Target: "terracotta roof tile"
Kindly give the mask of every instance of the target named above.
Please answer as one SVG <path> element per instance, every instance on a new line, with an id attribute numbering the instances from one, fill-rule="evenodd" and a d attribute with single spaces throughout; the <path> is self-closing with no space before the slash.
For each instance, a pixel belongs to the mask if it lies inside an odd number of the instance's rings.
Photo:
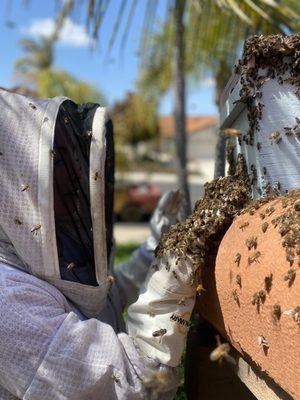
<path id="1" fill-rule="evenodd" d="M 187 118 L 187 122 L 186 127 L 188 135 L 216 125 L 219 119 L 215 116 L 191 116 Z M 174 136 L 174 120 L 172 115 L 165 115 L 158 118 L 159 127 L 161 136 L 166 138 Z"/>

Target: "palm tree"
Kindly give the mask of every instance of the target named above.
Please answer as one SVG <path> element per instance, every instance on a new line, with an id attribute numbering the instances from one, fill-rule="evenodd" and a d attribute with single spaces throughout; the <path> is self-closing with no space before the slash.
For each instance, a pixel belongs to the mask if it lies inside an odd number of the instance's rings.
<path id="1" fill-rule="evenodd" d="M 34 84 L 35 80 L 35 74 L 42 70 L 47 70 L 51 68 L 53 63 L 54 54 L 53 53 L 53 45 L 54 43 L 52 39 L 42 36 L 37 39 L 25 38 L 20 41 L 20 45 L 22 49 L 27 55 L 24 57 L 18 59 L 15 64 L 15 72 L 17 76 L 24 80 L 30 82 L 28 83 Z"/>
<path id="2" fill-rule="evenodd" d="M 35 91 L 39 97 L 52 97 L 60 95 L 64 95 L 72 99 L 78 103 L 82 103 L 87 101 L 96 102 L 103 102 L 103 97 L 101 93 L 91 85 L 74 77 L 67 72 L 54 67 L 54 39 L 42 36 L 37 39 L 26 38 L 21 40 L 20 44 L 26 56 L 17 60 L 15 64 L 15 78 Z"/>

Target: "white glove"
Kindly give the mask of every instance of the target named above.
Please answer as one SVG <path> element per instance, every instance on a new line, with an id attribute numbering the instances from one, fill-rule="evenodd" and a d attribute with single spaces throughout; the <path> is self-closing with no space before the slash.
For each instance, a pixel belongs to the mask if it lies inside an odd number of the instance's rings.
<path id="1" fill-rule="evenodd" d="M 189 326 L 189 321 L 195 301 L 196 290 L 193 282 L 194 270 L 195 268 L 190 260 L 178 261 L 176 257 L 170 254 L 165 251 L 162 257 L 155 260 L 152 264 L 147 278 L 137 302 L 131 305 L 128 310 L 128 332 L 141 352 L 159 362 L 174 367 L 179 364 L 184 346 L 185 336 Z"/>
<path id="2" fill-rule="evenodd" d="M 146 249 L 149 251 L 154 252 L 154 251 L 158 244 L 162 234 L 166 232 L 171 226 L 178 222 L 178 214 L 181 204 L 182 196 L 179 190 L 171 190 L 163 195 L 159 201 L 150 221 L 150 227 L 151 233 L 150 237 L 146 240 Z"/>

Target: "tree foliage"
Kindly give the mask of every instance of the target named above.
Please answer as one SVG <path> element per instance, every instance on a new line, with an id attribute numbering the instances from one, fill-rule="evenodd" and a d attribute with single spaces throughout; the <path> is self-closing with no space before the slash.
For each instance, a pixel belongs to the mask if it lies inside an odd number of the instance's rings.
<path id="1" fill-rule="evenodd" d="M 68 97 L 78 103 L 89 102 L 103 102 L 103 97 L 101 93 L 91 85 L 84 81 L 76 78 L 67 72 L 54 67 L 53 65 L 54 59 L 54 43 L 53 39 L 42 37 L 36 39 L 26 38 L 21 40 L 20 44 L 26 55 L 16 61 L 15 68 L 15 78 L 22 84 L 28 86 L 36 92 L 39 97 L 54 97 L 60 95 Z"/>
<path id="2" fill-rule="evenodd" d="M 297 31 L 300 26 L 300 2 L 295 0 L 284 0 L 276 2 L 272 0 L 243 0 L 238 2 L 233 0 L 227 1 L 196 0 L 190 2 L 186 11 L 185 28 L 185 72 L 190 78 L 201 79 L 212 73 L 216 80 L 217 87 L 220 91 L 228 79 L 234 63 L 241 52 L 244 40 L 248 37 L 255 34 L 287 33 Z M 153 35 L 148 41 L 148 45 L 144 52 L 142 63 L 140 83 L 143 90 L 150 90 L 153 95 L 160 96 L 169 89 L 173 81 L 172 58 L 172 46 L 174 34 L 174 25 L 170 18 L 165 21 L 160 30 Z"/>
<path id="3" fill-rule="evenodd" d="M 150 98 L 146 98 L 137 93 L 128 93 L 125 100 L 117 102 L 112 109 L 111 113 L 114 123 L 114 129 L 117 140 L 136 146 L 139 141 L 146 141 L 155 138 L 158 133 L 157 106 L 157 102 Z"/>

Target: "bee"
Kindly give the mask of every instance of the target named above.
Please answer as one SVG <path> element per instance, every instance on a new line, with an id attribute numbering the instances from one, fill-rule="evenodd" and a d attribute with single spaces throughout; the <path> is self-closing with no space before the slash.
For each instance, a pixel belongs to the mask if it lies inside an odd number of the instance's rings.
<path id="1" fill-rule="evenodd" d="M 198 285 L 196 289 L 197 294 L 200 295 L 201 295 L 202 291 L 206 291 L 206 290 L 203 286 L 202 284 L 198 284 Z"/>
<path id="2" fill-rule="evenodd" d="M 172 270 L 172 273 L 175 279 L 178 279 L 178 276 L 175 270 Z"/>
<path id="3" fill-rule="evenodd" d="M 211 352 L 209 357 L 211 361 L 215 362 L 219 362 L 221 364 L 223 359 L 225 359 L 230 362 L 234 364 L 235 364 L 235 362 L 234 358 L 229 355 L 230 347 L 231 346 L 227 343 L 221 343 L 219 335 L 216 336 L 217 343 L 217 347 Z"/>
<path id="4" fill-rule="evenodd" d="M 159 337 L 159 342 L 161 342 L 162 338 L 167 332 L 167 330 L 165 329 L 160 329 L 158 330 L 153 332 L 152 335 L 154 337 Z"/>
<path id="5" fill-rule="evenodd" d="M 90 137 L 94 136 L 93 135 L 93 131 L 92 130 L 88 130 L 85 132 L 85 136 Z"/>
<path id="6" fill-rule="evenodd" d="M 239 229 L 244 230 L 244 227 L 245 229 L 248 225 L 249 227 L 249 222 L 246 222 L 239 226 Z"/>
<path id="7" fill-rule="evenodd" d="M 245 242 L 246 245 L 249 251 L 250 250 L 253 248 L 256 249 L 257 247 L 257 237 L 252 237 L 248 238 Z"/>
<path id="8" fill-rule="evenodd" d="M 300 200 L 296 200 L 293 205 L 293 207 L 296 212 L 300 212 Z"/>
<path id="9" fill-rule="evenodd" d="M 286 137 L 287 136 L 293 136 L 293 132 L 292 128 L 286 127 L 284 127 Z"/>
<path id="10" fill-rule="evenodd" d="M 170 380 L 170 376 L 169 372 L 165 371 L 158 371 L 155 375 L 156 380 L 162 385 L 166 386 Z"/>
<path id="11" fill-rule="evenodd" d="M 224 133 L 227 138 L 232 138 L 239 137 L 241 135 L 241 131 L 237 129 L 233 128 L 228 128 L 223 130 Z"/>
<path id="12" fill-rule="evenodd" d="M 114 374 L 113 373 L 112 378 L 117 384 L 120 384 L 120 379 Z"/>
<path id="13" fill-rule="evenodd" d="M 268 222 L 264 222 L 261 227 L 263 233 L 265 233 L 267 230 L 269 225 Z"/>
<path id="14" fill-rule="evenodd" d="M 239 253 L 238 252 L 235 256 L 235 260 L 234 261 L 237 265 L 239 267 L 241 259 L 241 254 Z"/>
<path id="15" fill-rule="evenodd" d="M 299 306 L 295 308 L 292 312 L 292 316 L 294 320 L 297 324 L 300 324 L 300 308 Z"/>
<path id="16" fill-rule="evenodd" d="M 259 305 L 262 301 L 262 303 L 264 302 L 266 298 L 266 294 L 265 290 L 261 290 L 253 294 L 252 299 L 252 305 Z"/>
<path id="17" fill-rule="evenodd" d="M 150 317 L 154 318 L 155 317 L 155 313 L 151 311 L 148 311 L 147 313 Z"/>
<path id="18" fill-rule="evenodd" d="M 99 177 L 99 173 L 97 170 L 94 174 L 93 178 L 96 182 Z"/>
<path id="19" fill-rule="evenodd" d="M 190 286 L 194 286 L 195 282 L 195 280 L 193 276 L 190 281 Z"/>
<path id="20" fill-rule="evenodd" d="M 241 276 L 242 275 L 238 274 L 236 276 L 236 282 L 239 287 L 243 286 L 242 285 Z"/>
<path id="21" fill-rule="evenodd" d="M 170 380 L 170 375 L 168 371 L 163 371 L 159 371 L 145 376 L 143 380 L 144 385 L 147 387 L 152 387 L 153 389 L 153 397 L 150 398 L 157 399 L 158 394 L 156 392 L 158 384 L 164 386 L 168 385 L 168 384 Z"/>
<path id="22" fill-rule="evenodd" d="M 287 224 L 289 223 L 283 223 L 278 230 L 278 232 L 282 235 L 280 236 L 285 236 L 291 229 L 291 227 Z"/>
<path id="23" fill-rule="evenodd" d="M 72 262 L 67 265 L 67 269 L 70 270 L 74 268 L 76 266 L 74 262 Z"/>
<path id="24" fill-rule="evenodd" d="M 184 305 L 185 306 L 186 305 L 185 300 L 186 300 L 184 296 L 183 298 L 180 299 L 178 303 L 178 305 Z"/>
<path id="25" fill-rule="evenodd" d="M 293 320 L 298 324 L 300 324 L 300 306 L 298 306 L 291 310 L 285 311 L 284 310 L 283 314 L 292 316 Z"/>
<path id="26" fill-rule="evenodd" d="M 288 281 L 290 286 L 291 283 L 292 284 L 295 279 L 296 275 L 296 270 L 293 268 L 292 268 L 287 271 L 287 272 L 284 276 L 284 278 L 283 276 L 284 281 Z"/>
<path id="27" fill-rule="evenodd" d="M 37 108 L 33 103 L 29 102 L 28 104 L 30 108 L 32 108 L 34 110 L 38 109 Z"/>
<path id="28" fill-rule="evenodd" d="M 14 218 L 14 223 L 17 225 L 22 225 L 22 221 L 17 217 Z"/>
<path id="29" fill-rule="evenodd" d="M 237 304 L 240 305 L 239 298 L 237 291 L 237 289 L 233 289 L 235 290 L 232 290 L 232 297 Z"/>
<path id="30" fill-rule="evenodd" d="M 23 192 L 29 189 L 30 185 L 29 187 L 29 184 L 22 184 L 21 187 L 21 191 Z"/>
<path id="31" fill-rule="evenodd" d="M 264 278 L 264 282 L 265 290 L 269 293 L 272 287 L 273 279 L 273 274 L 269 274 L 271 275 L 267 276 Z"/>
<path id="32" fill-rule="evenodd" d="M 258 151 L 262 150 L 261 149 L 261 143 L 259 142 L 258 141 L 256 146 Z"/>
<path id="33" fill-rule="evenodd" d="M 153 269 L 157 271 L 159 270 L 158 264 L 154 263 L 153 263 L 151 267 Z"/>
<path id="34" fill-rule="evenodd" d="M 38 230 L 42 229 L 41 228 L 41 225 L 40 224 L 36 224 L 36 225 L 32 227 L 31 231 L 32 233 L 37 235 Z"/>
<path id="35" fill-rule="evenodd" d="M 273 214 L 275 210 L 275 209 L 273 206 L 266 209 L 267 216 L 268 215 L 269 216 Z"/>
<path id="36" fill-rule="evenodd" d="M 261 219 L 264 219 L 266 215 L 264 214 L 266 213 L 260 213 L 259 215 Z"/>
<path id="37" fill-rule="evenodd" d="M 259 336 L 258 339 L 258 343 L 260 346 L 269 347 L 267 340 L 262 336 Z"/>
<path id="38" fill-rule="evenodd" d="M 248 265 L 250 265 L 254 262 L 259 262 L 258 260 L 261 255 L 261 252 L 257 251 L 258 252 L 253 253 L 253 255 L 249 257 L 248 258 Z"/>
<path id="39" fill-rule="evenodd" d="M 273 305 L 272 310 L 272 315 L 273 315 L 275 319 L 279 320 L 281 317 L 281 308 L 279 304 L 277 303 Z"/>
<path id="40" fill-rule="evenodd" d="M 115 278 L 113 276 L 109 275 L 107 277 L 108 286 L 109 290 L 110 290 L 115 281 Z"/>
<path id="41" fill-rule="evenodd" d="M 280 137 L 280 133 L 277 131 L 273 131 L 275 132 L 271 132 L 269 135 L 269 139 L 271 140 L 275 140 L 279 138 Z"/>

